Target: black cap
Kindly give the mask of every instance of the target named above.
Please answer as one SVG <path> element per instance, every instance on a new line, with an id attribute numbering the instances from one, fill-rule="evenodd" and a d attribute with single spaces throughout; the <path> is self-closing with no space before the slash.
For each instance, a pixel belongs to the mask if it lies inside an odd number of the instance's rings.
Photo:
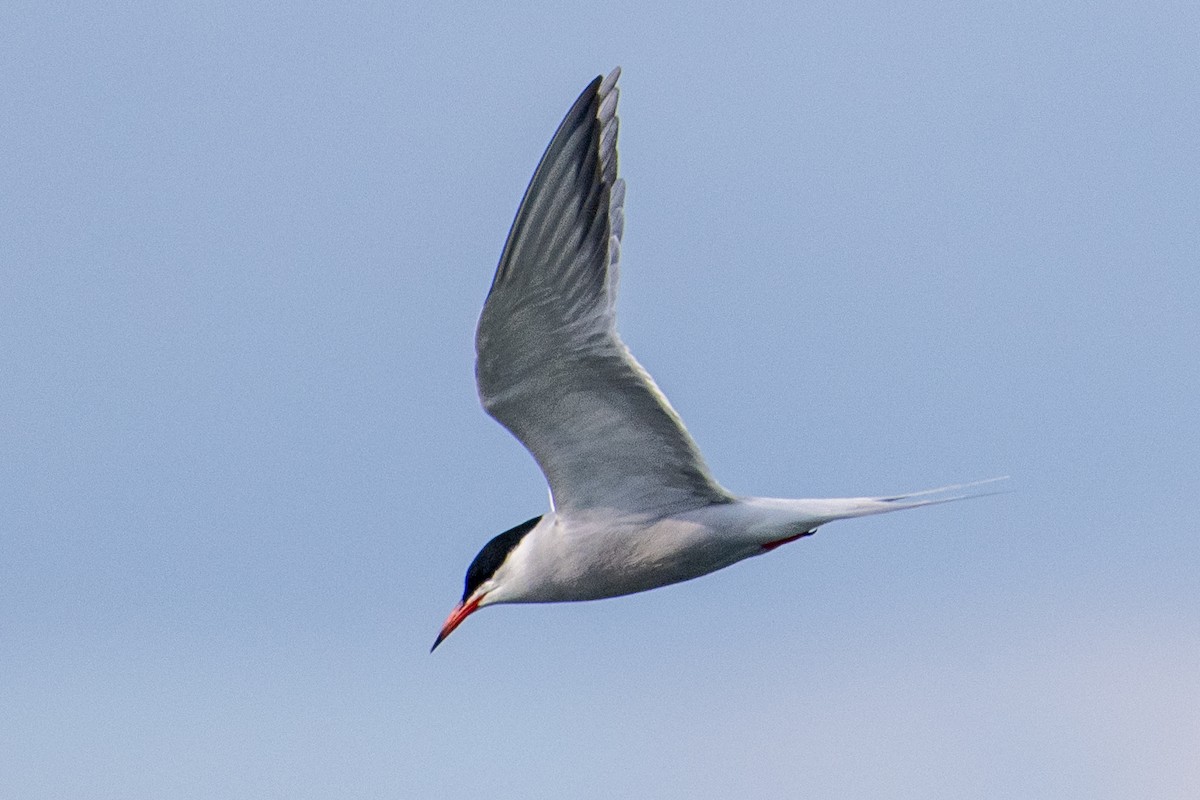
<path id="1" fill-rule="evenodd" d="M 465 586 L 462 599 L 464 603 L 480 585 L 491 578 L 524 536 L 532 530 L 540 520 L 541 515 L 520 524 L 494 537 L 481 549 L 468 568 L 465 579 Z"/>

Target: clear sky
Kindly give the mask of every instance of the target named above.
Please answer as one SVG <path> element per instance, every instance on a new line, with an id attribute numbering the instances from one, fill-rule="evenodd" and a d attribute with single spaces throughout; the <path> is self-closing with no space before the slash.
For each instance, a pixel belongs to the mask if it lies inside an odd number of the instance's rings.
<path id="1" fill-rule="evenodd" d="M 1200 796 L 1200 145 L 1200 12 L 1194 2 L 1036 3 L 427 3 L 299 4 L 6 2 L 0 12 L 0 796 L 7 798 L 935 798 L 1180 798 Z M 629 183 L 619 328 L 688 424 L 718 478 L 734 492 L 785 497 L 885 493 L 1011 474 L 1007 495 L 830 526 L 814 537 L 690 583 L 615 601 L 489 609 L 471 618 L 432 657 L 427 651 L 478 548 L 493 535 L 546 509 L 545 485 L 529 455 L 478 407 L 473 380 L 473 329 L 518 200 L 556 124 L 588 80 L 622 64 L 620 169 Z"/>

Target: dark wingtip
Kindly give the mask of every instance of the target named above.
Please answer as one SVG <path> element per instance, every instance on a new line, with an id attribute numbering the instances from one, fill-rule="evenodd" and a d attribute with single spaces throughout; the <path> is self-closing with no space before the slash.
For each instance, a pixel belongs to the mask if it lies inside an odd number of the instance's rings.
<path id="1" fill-rule="evenodd" d="M 443 641 L 445 640 L 446 636 L 444 633 L 440 633 L 431 647 L 429 652 L 432 654 Z"/>

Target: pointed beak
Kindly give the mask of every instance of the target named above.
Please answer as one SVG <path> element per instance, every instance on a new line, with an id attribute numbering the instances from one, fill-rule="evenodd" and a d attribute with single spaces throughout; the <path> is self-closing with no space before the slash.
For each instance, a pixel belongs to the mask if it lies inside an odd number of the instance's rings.
<path id="1" fill-rule="evenodd" d="M 443 625 L 430 651 L 431 653 L 471 614 L 476 611 L 484 595 L 478 596 L 456 606 Z"/>

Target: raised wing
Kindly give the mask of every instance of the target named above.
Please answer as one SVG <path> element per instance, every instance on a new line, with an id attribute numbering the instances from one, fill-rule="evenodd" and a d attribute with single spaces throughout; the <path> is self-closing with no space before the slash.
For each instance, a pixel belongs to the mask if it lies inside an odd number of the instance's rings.
<path id="1" fill-rule="evenodd" d="M 615 300 L 623 216 L 624 182 L 617 178 L 617 68 L 603 80 L 598 76 L 579 97 L 554 135 L 526 191 L 506 243 L 478 326 L 476 376 L 483 407 L 527 447 L 547 478 L 556 508 L 561 514 L 606 508 L 634 514 L 660 514 L 731 500 L 715 481 L 679 418 L 646 371 L 634 359 L 615 331 Z"/>

